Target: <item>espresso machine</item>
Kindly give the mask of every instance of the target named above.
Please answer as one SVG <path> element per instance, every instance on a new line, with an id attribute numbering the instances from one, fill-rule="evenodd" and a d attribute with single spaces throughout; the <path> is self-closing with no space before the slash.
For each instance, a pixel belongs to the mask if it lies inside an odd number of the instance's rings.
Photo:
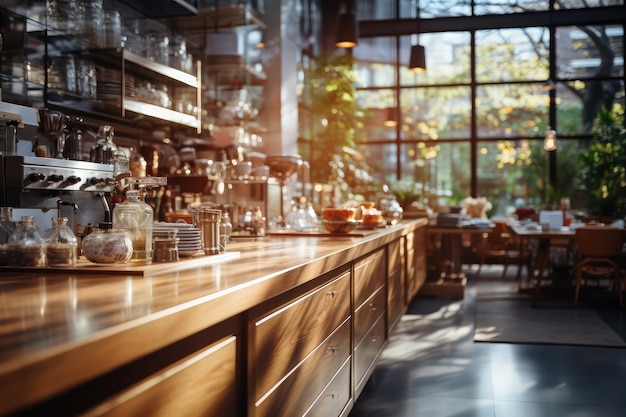
<path id="1" fill-rule="evenodd" d="M 0 206 L 12 207 L 14 220 L 18 220 L 23 215 L 32 215 L 40 229 L 47 230 L 51 225 L 51 217 L 68 217 L 68 225 L 77 233 L 82 227 L 103 221 L 108 207 L 103 206 L 108 203 L 105 197 L 115 190 L 114 165 L 58 158 L 37 157 L 33 151 L 33 144 L 39 128 L 39 114 L 36 108 L 0 102 L 0 122 L 16 126 L 16 140 L 15 153 L 10 152 L 0 155 Z"/>

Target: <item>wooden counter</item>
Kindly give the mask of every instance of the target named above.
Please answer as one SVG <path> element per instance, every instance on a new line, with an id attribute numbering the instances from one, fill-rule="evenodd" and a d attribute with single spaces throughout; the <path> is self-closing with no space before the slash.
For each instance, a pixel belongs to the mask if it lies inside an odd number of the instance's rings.
<path id="1" fill-rule="evenodd" d="M 352 268 L 351 263 L 410 235 L 413 246 L 413 233 L 422 229 L 427 221 L 419 219 L 407 221 L 361 237 L 291 237 L 273 236 L 266 240 L 233 242 L 228 249 L 239 254 L 217 262 L 202 262 L 195 258 L 177 263 L 175 268 L 155 265 L 154 271 L 147 270 L 143 273 L 69 270 L 62 272 L 0 270 L 0 387 L 0 415 L 37 414 L 37 408 L 65 410 L 66 415 L 80 414 L 122 389 L 132 387 L 156 370 L 169 369 L 187 355 L 207 347 L 217 350 L 228 345 L 232 337 L 237 338 L 236 353 L 238 358 L 246 357 L 248 312 L 268 303 L 285 302 L 335 279 L 331 272 Z M 251 371 L 236 365 L 235 383 L 245 385 Z M 249 405 L 247 410 L 231 410 L 232 415 L 253 415 Z M 104 415 L 97 408 L 86 415 Z M 191 412 L 176 415 L 196 415 Z"/>

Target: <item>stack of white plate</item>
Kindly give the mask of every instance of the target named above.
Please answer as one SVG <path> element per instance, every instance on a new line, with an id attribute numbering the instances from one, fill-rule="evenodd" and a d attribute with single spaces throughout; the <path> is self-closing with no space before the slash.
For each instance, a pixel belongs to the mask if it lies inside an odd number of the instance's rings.
<path id="1" fill-rule="evenodd" d="M 201 236 L 201 231 L 191 224 L 185 223 L 176 223 L 158 222 L 153 227 L 153 237 L 170 237 L 172 231 L 176 231 L 176 236 L 179 240 L 178 245 L 179 257 L 190 257 L 194 255 L 202 249 Z"/>

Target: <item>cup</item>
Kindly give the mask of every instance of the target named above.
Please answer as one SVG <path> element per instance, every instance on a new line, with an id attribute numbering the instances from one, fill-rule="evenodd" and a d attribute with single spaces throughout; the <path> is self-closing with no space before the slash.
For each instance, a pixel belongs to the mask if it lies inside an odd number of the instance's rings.
<path id="1" fill-rule="evenodd" d="M 0 126 L 0 155 L 16 155 L 17 139 L 17 131 L 15 126 L 10 125 L 6 126 Z"/>
<path id="2" fill-rule="evenodd" d="M 206 255 L 214 255 L 220 253 L 220 235 L 219 224 L 221 217 L 221 210 L 217 209 L 199 207 L 201 208 L 191 208 L 193 222 L 196 228 L 200 229 L 203 249 Z"/>

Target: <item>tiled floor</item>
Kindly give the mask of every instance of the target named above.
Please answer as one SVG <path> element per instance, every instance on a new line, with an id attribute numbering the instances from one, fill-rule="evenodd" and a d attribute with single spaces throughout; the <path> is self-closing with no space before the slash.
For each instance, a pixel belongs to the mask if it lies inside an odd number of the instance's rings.
<path id="1" fill-rule="evenodd" d="M 354 417 L 589 417 L 626 417 L 626 348 L 579 347 L 575 346 L 473 343 L 473 333 L 476 287 L 478 279 L 468 273 L 469 281 L 464 300 L 415 299 L 384 350 L 378 366 L 349 416 Z M 599 314 L 626 339 L 626 314 L 612 306 L 601 308 Z M 513 280 L 507 276 L 503 282 L 508 286 Z"/>

